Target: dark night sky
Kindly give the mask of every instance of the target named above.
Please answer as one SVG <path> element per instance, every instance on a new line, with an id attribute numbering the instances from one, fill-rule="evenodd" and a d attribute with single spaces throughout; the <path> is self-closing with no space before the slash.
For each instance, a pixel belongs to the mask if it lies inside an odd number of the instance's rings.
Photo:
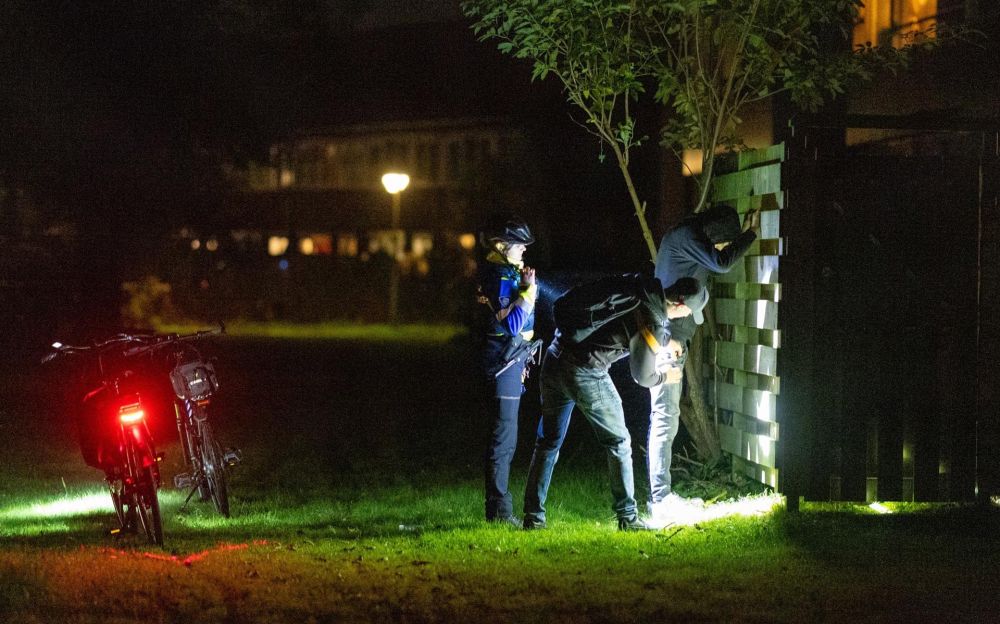
<path id="1" fill-rule="evenodd" d="M 580 232 L 577 221 L 597 222 L 592 234 L 615 229 L 634 232 L 637 249 L 640 242 L 621 179 L 611 163 L 598 164 L 598 143 L 570 120 L 570 108 L 554 82 L 530 83 L 530 66 L 498 54 L 494 42 L 479 43 L 460 14 L 457 0 L 354 0 L 214 0 L 203 2 L 129 2 L 107 9 L 107 3 L 12 0 L 0 6 L 0 69 L 7 85 L 0 92 L 0 172 L 14 183 L 53 196 L 65 212 L 84 216 L 84 230 L 99 238 L 124 231 L 139 239 L 147 232 L 165 231 L 180 218 L 216 205 L 223 183 L 218 173 L 220 163 L 265 159 L 267 145 L 300 129 L 369 121 L 499 115 L 524 125 L 536 140 L 539 167 L 551 190 L 548 210 Z M 576 244 L 578 261 L 588 263 L 585 239 Z M 143 230 L 133 231 L 136 214 L 141 214 Z"/>

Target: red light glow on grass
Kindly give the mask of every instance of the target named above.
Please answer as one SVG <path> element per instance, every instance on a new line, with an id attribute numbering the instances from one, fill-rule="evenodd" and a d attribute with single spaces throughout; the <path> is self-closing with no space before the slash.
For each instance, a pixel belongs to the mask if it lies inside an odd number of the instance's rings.
<path id="1" fill-rule="evenodd" d="M 219 553 L 244 550 L 254 546 L 263 546 L 268 544 L 268 540 L 256 540 L 252 542 L 236 544 L 221 544 L 213 548 L 190 554 L 186 556 L 164 554 L 146 551 L 142 552 L 132 552 L 115 549 L 101 549 L 115 559 L 121 557 L 140 557 L 170 563 L 175 565 L 189 567 L 210 555 Z"/>

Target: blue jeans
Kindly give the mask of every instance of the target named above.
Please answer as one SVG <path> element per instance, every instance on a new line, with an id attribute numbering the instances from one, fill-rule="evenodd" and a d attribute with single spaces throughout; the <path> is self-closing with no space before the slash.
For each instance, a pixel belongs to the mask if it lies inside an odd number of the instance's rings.
<path id="1" fill-rule="evenodd" d="M 625 424 L 621 400 L 607 370 L 578 366 L 565 354 L 561 354 L 551 346 L 546 353 L 541 373 L 541 416 L 525 494 L 525 520 L 545 521 L 545 503 L 552 473 L 568 428 L 574 406 L 578 406 L 591 425 L 600 444 L 606 448 L 613 500 L 613 509 L 619 518 L 632 518 L 637 512 L 635 498 L 630 435 Z"/>
<path id="2" fill-rule="evenodd" d="M 485 515 L 488 520 L 513 515 L 512 499 L 509 490 L 510 468 L 517 440 L 519 404 L 523 390 L 522 373 L 526 364 L 522 361 L 513 365 L 489 383 L 491 394 L 489 398 L 491 422 L 484 461 L 485 465 Z"/>
<path id="3" fill-rule="evenodd" d="M 661 501 L 672 492 L 670 469 L 672 458 L 672 445 L 678 431 L 680 416 L 679 404 L 682 392 L 682 382 L 670 384 L 664 384 L 650 388 L 651 411 L 648 438 L 648 469 L 650 489 L 650 503 L 656 503 Z"/>

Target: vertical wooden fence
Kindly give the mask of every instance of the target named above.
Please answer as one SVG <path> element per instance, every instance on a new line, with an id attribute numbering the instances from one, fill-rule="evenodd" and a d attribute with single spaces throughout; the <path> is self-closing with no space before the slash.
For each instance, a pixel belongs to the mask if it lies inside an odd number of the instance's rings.
<path id="1" fill-rule="evenodd" d="M 712 202 L 731 205 L 742 215 L 751 209 L 762 209 L 761 237 L 731 272 L 712 278 L 711 332 L 705 332 L 705 387 L 718 424 L 723 449 L 733 457 L 733 468 L 785 493 L 793 509 L 800 499 L 942 501 L 982 497 L 984 487 L 1000 494 L 1000 415 L 992 382 L 998 367 L 985 350 L 997 343 L 996 302 L 997 213 L 1000 202 L 1000 133 L 928 130 L 916 140 L 847 148 L 828 130 L 792 133 L 782 144 L 724 159 L 712 190 Z"/>

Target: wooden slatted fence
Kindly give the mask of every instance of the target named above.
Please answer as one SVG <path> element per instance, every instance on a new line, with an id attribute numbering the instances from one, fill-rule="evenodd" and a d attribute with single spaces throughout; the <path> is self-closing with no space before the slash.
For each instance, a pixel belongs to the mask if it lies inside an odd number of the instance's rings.
<path id="1" fill-rule="evenodd" d="M 716 165 L 722 169 L 713 182 L 711 202 L 733 206 L 742 217 L 749 209 L 761 210 L 761 234 L 748 252 L 729 272 L 714 277 L 711 288 L 716 339 L 708 335 L 706 376 L 709 403 L 715 411 L 723 450 L 732 455 L 734 469 L 773 487 L 779 487 L 779 469 L 777 451 L 780 430 L 776 409 L 781 382 L 776 370 L 782 338 L 778 320 L 781 292 L 779 261 L 785 247 L 780 232 L 780 216 L 785 200 L 781 180 L 785 151 L 783 143 L 764 150 L 742 152 Z"/>

